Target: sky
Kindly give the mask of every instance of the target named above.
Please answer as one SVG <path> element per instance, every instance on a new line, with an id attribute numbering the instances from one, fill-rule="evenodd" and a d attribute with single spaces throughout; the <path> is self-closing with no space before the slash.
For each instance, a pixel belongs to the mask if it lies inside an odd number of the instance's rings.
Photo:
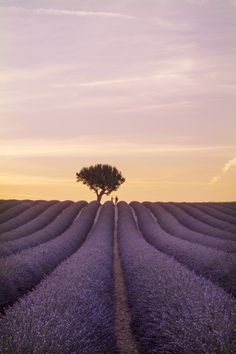
<path id="1" fill-rule="evenodd" d="M 94 200 L 96 195 L 85 186 L 76 182 L 75 174 L 82 168 L 99 163 L 107 163 L 117 167 L 127 181 L 113 195 L 118 195 L 120 200 L 181 201 L 236 201 L 236 35 L 236 0 L 230 0 L 68 0 L 0 0 L 0 48 L 0 199 L 23 199 Z"/>

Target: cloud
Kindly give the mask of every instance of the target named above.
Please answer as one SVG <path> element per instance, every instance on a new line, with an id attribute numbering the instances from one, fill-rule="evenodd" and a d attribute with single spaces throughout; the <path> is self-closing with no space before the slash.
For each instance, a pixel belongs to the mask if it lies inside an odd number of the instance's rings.
<path id="1" fill-rule="evenodd" d="M 159 110 L 164 109 L 173 108 L 175 109 L 179 107 L 186 108 L 191 108 L 192 106 L 193 101 L 189 100 L 180 100 L 182 101 L 174 102 L 170 102 L 155 104 L 150 104 L 140 105 L 135 107 L 127 108 L 116 109 L 115 111 L 119 113 L 125 113 L 139 111 Z"/>
<path id="2" fill-rule="evenodd" d="M 57 76 L 60 74 L 64 74 L 70 72 L 76 71 L 80 69 L 80 65 L 71 63 L 61 64 L 51 63 L 51 64 L 34 67 L 22 68 L 11 68 L 0 66 L 0 83 L 4 83 L 18 82 L 16 81 L 22 82 L 27 80 L 31 80 L 49 78 L 52 76 Z"/>
<path id="3" fill-rule="evenodd" d="M 80 83 L 60 84 L 61 83 L 56 84 L 52 84 L 51 87 L 60 88 L 66 88 L 71 87 L 69 88 L 84 87 L 95 87 L 104 86 L 124 84 L 146 80 L 151 79 L 154 77 L 152 76 L 148 77 L 134 77 L 122 78 L 106 80 L 101 80 L 85 82 Z"/>
<path id="4" fill-rule="evenodd" d="M 72 10 L 68 10 L 53 8 L 41 8 L 27 9 L 23 7 L 17 7 L 11 6 L 9 7 L 0 7 L 0 10 L 18 11 L 25 12 L 42 15 L 62 15 L 69 16 L 90 17 L 96 17 L 111 18 L 132 19 L 136 19 L 136 17 L 129 15 L 114 12 L 94 11 L 86 11 Z"/>
<path id="5" fill-rule="evenodd" d="M 165 84 L 169 87 L 169 84 L 174 82 L 183 85 L 187 85 L 189 86 L 194 84 L 193 79 L 189 76 L 196 67 L 195 61 L 190 58 L 183 58 L 181 59 L 175 58 L 171 60 L 160 61 L 158 63 L 159 69 L 156 68 L 157 62 L 155 62 L 155 70 L 150 71 L 139 75 L 132 76 L 112 78 L 82 82 L 74 82 L 64 83 L 60 82 L 51 84 L 50 86 L 56 88 L 75 88 L 86 87 L 90 88 L 97 87 L 105 87 L 109 86 L 109 90 L 111 86 L 124 85 L 135 83 L 150 83 L 162 85 Z"/>
<path id="6" fill-rule="evenodd" d="M 82 151 L 84 156 L 94 156 L 98 157 L 109 156 L 118 156 L 125 155 L 129 156 L 140 155 L 148 155 L 182 153 L 188 153 L 213 151 L 232 148 L 233 147 L 228 145 L 224 146 L 211 145 L 213 146 L 200 145 L 196 146 L 192 145 L 176 144 L 148 144 L 144 143 L 142 144 L 126 142 L 127 141 L 120 142 L 104 141 L 91 137 L 93 138 L 83 139 L 76 141 L 70 141 L 62 140 L 53 142 L 44 140 L 32 141 L 31 140 L 26 143 L 23 141 L 8 141 L 2 144 L 0 151 L 0 157 L 21 157 L 25 158 L 48 157 L 74 157 L 78 156 L 78 151 Z"/>
<path id="7" fill-rule="evenodd" d="M 236 158 L 229 160 L 225 165 L 223 168 L 223 173 L 226 173 L 231 167 L 236 165 Z"/>
<path id="8" fill-rule="evenodd" d="M 54 177 L 34 176 L 19 174 L 0 174 L 0 185 L 26 185 L 26 186 L 38 184 L 36 185 L 55 185 L 55 184 L 59 185 L 63 185 L 70 184 L 72 180 L 72 177 L 71 179 L 67 178 Z"/>
<path id="9" fill-rule="evenodd" d="M 142 76 L 132 77 L 122 78 L 103 80 L 98 80 L 85 82 L 77 83 L 61 84 L 63 83 L 52 84 L 51 87 L 58 88 L 67 88 L 86 87 L 99 87 L 104 86 L 121 85 L 125 84 L 152 80 L 156 78 L 156 76 L 155 75 L 151 75 L 149 76 Z"/>
<path id="10" fill-rule="evenodd" d="M 96 11 L 98 12 L 92 11 L 85 11 L 65 10 L 57 9 L 53 8 L 47 9 L 39 8 L 41 9 L 37 9 L 34 11 L 40 14 L 59 15 L 79 16 L 81 16 L 103 17 L 121 18 L 128 19 L 133 19 L 136 18 L 132 16 L 119 13 L 112 12 L 108 12 Z"/>
<path id="11" fill-rule="evenodd" d="M 221 173 L 217 176 L 213 177 L 209 183 L 212 184 L 216 184 L 225 174 L 226 173 L 232 168 L 230 167 L 236 166 L 236 158 L 232 158 L 234 159 L 229 160 L 224 166 L 222 169 Z"/>

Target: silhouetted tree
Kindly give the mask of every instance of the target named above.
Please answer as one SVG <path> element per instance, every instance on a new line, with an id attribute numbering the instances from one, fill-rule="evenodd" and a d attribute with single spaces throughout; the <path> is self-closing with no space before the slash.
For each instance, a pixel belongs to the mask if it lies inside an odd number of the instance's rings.
<path id="1" fill-rule="evenodd" d="M 98 202 L 100 202 L 103 195 L 108 195 L 112 192 L 117 190 L 121 184 L 125 182 L 125 178 L 122 175 L 117 169 L 118 168 L 105 164 L 95 164 L 97 165 L 82 168 L 80 172 L 76 174 L 77 182 L 81 182 L 86 185 L 92 190 L 96 192 Z"/>

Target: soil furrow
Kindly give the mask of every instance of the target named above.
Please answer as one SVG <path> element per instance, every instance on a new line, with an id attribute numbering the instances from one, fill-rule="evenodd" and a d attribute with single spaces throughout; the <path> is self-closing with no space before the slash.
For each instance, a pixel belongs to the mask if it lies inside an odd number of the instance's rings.
<path id="1" fill-rule="evenodd" d="M 118 213 L 117 206 L 115 206 L 115 217 L 114 240 L 114 292 L 115 314 L 115 332 L 117 339 L 117 345 L 119 349 L 119 354 L 138 354 L 139 352 L 133 335 L 131 331 L 130 325 L 131 321 L 131 312 L 128 303 L 127 293 L 124 281 L 121 264 L 119 253 L 119 249 L 117 237 L 117 225 Z"/>

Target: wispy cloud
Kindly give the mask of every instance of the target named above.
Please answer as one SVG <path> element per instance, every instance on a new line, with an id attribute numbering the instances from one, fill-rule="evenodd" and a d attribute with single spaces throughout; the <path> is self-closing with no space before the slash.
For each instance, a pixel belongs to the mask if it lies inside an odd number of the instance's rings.
<path id="1" fill-rule="evenodd" d="M 206 185 L 206 183 L 204 182 L 194 180 L 192 181 L 186 181 L 174 180 L 162 179 L 158 178 L 154 180 L 146 179 L 141 180 L 141 179 L 138 180 L 134 179 L 130 179 L 126 182 L 130 184 L 134 184 L 140 185 L 138 184 L 145 185 L 185 185 Z"/>
<path id="2" fill-rule="evenodd" d="M 22 11 L 41 15 L 63 15 L 67 16 L 92 17 L 114 18 L 129 19 L 136 19 L 136 17 L 129 15 L 124 14 L 115 12 L 93 11 L 68 10 L 61 9 L 55 8 L 39 8 L 29 9 L 22 7 L 17 7 L 12 6 L 8 7 L 0 7 L 0 10 L 18 11 Z"/>
<path id="3" fill-rule="evenodd" d="M 68 86 L 73 87 L 91 87 L 104 86 L 115 85 L 124 84 L 141 81 L 145 80 L 152 79 L 155 77 L 153 76 L 138 76 L 136 77 L 130 77 L 117 79 L 109 80 L 101 80 L 93 81 L 78 83 L 72 83 Z M 64 87 L 67 85 L 59 84 L 55 84 L 51 86 L 58 87 Z"/>
<path id="4" fill-rule="evenodd" d="M 57 88 L 64 88 L 71 87 L 69 88 L 84 87 L 95 87 L 104 86 L 115 85 L 124 84 L 141 81 L 148 80 L 155 78 L 155 76 L 141 76 L 139 77 L 133 77 L 123 78 L 104 80 L 100 80 L 84 82 L 79 83 L 61 84 L 60 83 L 56 84 L 52 84 L 51 86 Z"/>
<path id="5" fill-rule="evenodd" d="M 194 60 L 186 56 L 186 57 L 180 59 L 177 57 L 163 61 L 164 60 L 156 61 L 153 65 L 153 69 L 145 72 L 140 73 L 140 70 L 135 76 L 129 76 L 125 77 L 125 75 L 120 77 L 94 80 L 82 82 L 77 82 L 73 81 L 68 83 L 54 83 L 50 86 L 60 88 L 69 87 L 73 88 L 78 87 L 94 87 L 105 86 L 120 85 L 129 83 L 144 82 L 144 81 L 149 82 L 149 81 L 160 82 L 170 80 L 185 80 L 184 82 L 192 83 L 191 78 L 188 76 L 198 67 L 201 65 Z"/>
<path id="6" fill-rule="evenodd" d="M 78 64 L 69 63 L 61 64 L 54 63 L 52 64 L 44 65 L 35 67 L 21 68 L 8 68 L 0 67 L 0 83 L 5 83 L 18 81 L 22 82 L 23 81 L 36 79 L 49 78 L 52 76 L 57 76 L 60 74 L 64 74 L 69 72 L 78 71 L 80 67 Z"/>
<path id="7" fill-rule="evenodd" d="M 169 102 L 156 104 L 152 104 L 138 105 L 134 107 L 117 109 L 115 111 L 118 113 L 125 113 L 139 111 L 144 111 L 159 110 L 171 108 L 174 109 L 181 107 L 184 108 L 191 108 L 193 102 L 190 100 L 180 100 L 182 101 L 174 102 Z"/>
<path id="8" fill-rule="evenodd" d="M 38 184 L 36 185 L 48 185 L 52 184 L 63 185 L 69 184 L 74 179 L 56 177 L 40 176 L 34 176 L 19 174 L 0 174 L 0 183 L 2 186 L 5 185 L 26 185 L 26 186 Z"/>
<path id="9" fill-rule="evenodd" d="M 236 158 L 232 158 L 234 159 L 229 160 L 224 166 L 222 169 L 221 173 L 217 176 L 213 177 L 210 182 L 210 184 L 214 184 L 218 182 L 229 170 L 230 169 L 232 168 L 230 167 L 236 166 Z"/>
<path id="10" fill-rule="evenodd" d="M 164 144 L 130 143 L 125 141 L 121 142 L 109 142 L 96 140 L 96 138 L 89 139 L 83 139 L 77 142 L 62 141 L 48 142 L 44 140 L 42 141 L 28 141 L 28 143 L 21 141 L 7 141 L 5 144 L 3 143 L 0 149 L 0 157 L 23 157 L 27 158 L 34 157 L 78 156 L 78 151 L 82 151 L 84 156 L 97 156 L 95 157 L 103 156 L 140 155 L 167 154 L 179 153 L 177 154 L 188 153 L 201 152 L 222 150 L 236 148 L 233 146 L 228 145 L 222 146 L 212 145 L 199 145 L 199 146 L 179 144 Z"/>

